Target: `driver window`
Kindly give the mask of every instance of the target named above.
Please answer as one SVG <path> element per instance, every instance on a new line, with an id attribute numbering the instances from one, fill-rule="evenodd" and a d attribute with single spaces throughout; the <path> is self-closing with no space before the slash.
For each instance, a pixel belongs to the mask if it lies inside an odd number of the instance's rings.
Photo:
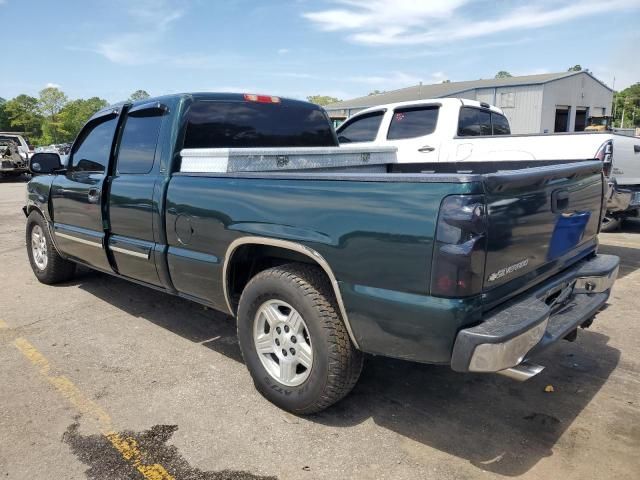
<path id="1" fill-rule="evenodd" d="M 117 122 L 117 118 L 113 118 L 100 123 L 82 133 L 79 145 L 74 152 L 70 163 L 72 171 L 104 173 L 108 166 L 112 143 Z"/>

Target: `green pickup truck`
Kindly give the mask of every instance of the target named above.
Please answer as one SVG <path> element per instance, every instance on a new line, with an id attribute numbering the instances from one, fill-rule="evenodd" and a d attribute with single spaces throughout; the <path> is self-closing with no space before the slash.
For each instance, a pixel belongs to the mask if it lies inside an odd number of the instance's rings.
<path id="1" fill-rule="evenodd" d="M 601 162 L 588 160 L 520 170 L 500 170 L 500 162 L 476 162 L 464 174 L 423 170 L 420 165 L 397 162 L 394 148 L 340 147 L 326 112 L 313 104 L 263 95 L 196 93 L 166 96 L 113 106 L 94 114 L 78 136 L 65 167 L 55 153 L 35 154 L 29 163 L 32 174 L 25 207 L 27 251 L 34 274 L 42 283 L 53 284 L 71 279 L 77 263 L 200 303 L 235 316 L 243 358 L 258 390 L 279 407 L 302 415 L 320 411 L 347 395 L 359 378 L 365 353 L 449 366 L 459 372 L 496 372 L 522 381 L 543 370 L 531 360 L 540 350 L 561 339 L 575 340 L 578 327 L 587 328 L 607 300 L 618 271 L 618 257 L 597 254 L 597 236 L 603 209 L 604 182 Z"/>

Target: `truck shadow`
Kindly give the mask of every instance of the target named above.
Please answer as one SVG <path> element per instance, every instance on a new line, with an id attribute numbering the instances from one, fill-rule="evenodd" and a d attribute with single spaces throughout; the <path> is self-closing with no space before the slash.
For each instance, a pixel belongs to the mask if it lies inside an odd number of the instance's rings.
<path id="1" fill-rule="evenodd" d="M 565 341 L 535 360 L 549 368 L 524 384 L 496 375 L 458 374 L 443 366 L 431 366 L 381 358 L 369 358 L 357 387 L 347 398 L 332 408 L 315 416 L 314 421 L 336 427 L 348 427 L 372 419 L 377 425 L 402 435 L 418 443 L 466 460 L 479 469 L 506 476 L 517 476 L 526 473 L 543 458 L 553 455 L 553 449 L 568 428 L 596 394 L 619 362 L 620 352 L 607 345 L 608 337 L 598 333 L 581 331 L 577 342 L 569 344 Z M 582 429 L 575 429 L 561 441 L 562 450 L 571 449 L 580 435 L 589 435 Z M 407 444 L 411 459 L 420 460 L 421 448 Z M 553 385 L 554 392 L 544 392 L 547 385 Z"/>
<path id="2" fill-rule="evenodd" d="M 619 362 L 620 352 L 608 345 L 608 337 L 592 331 L 580 331 L 578 341 L 574 343 L 563 342 L 535 360 L 549 368 L 524 384 L 495 375 L 458 374 L 443 366 L 423 365 L 378 357 L 368 357 L 359 383 L 350 395 L 330 409 L 306 419 L 329 427 L 351 428 L 372 419 L 377 425 L 418 443 L 417 445 L 406 444 L 409 455 L 418 460 L 423 451 L 422 446 L 433 448 L 466 460 L 479 469 L 507 476 L 517 476 L 529 471 L 539 460 L 553 454 L 553 448 L 567 429 L 600 389 Z M 226 315 L 206 309 L 194 303 L 103 274 L 82 270 L 73 284 L 131 315 L 153 323 L 237 361 L 242 362 L 236 338 L 235 321 Z M 573 429 L 572 434 L 562 439 L 563 449 L 570 449 L 580 433 Z M 553 385 L 555 391 L 549 394 L 544 391 L 546 385 Z"/>

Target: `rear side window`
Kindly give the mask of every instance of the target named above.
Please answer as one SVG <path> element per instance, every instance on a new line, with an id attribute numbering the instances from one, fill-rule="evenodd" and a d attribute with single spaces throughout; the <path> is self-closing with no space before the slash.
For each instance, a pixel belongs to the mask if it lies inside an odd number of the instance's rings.
<path id="1" fill-rule="evenodd" d="M 121 174 L 142 174 L 151 172 L 154 161 L 156 147 L 160 128 L 162 121 L 162 116 L 129 116 L 126 121 L 123 132 L 120 144 L 117 163 L 117 171 Z"/>
<path id="2" fill-rule="evenodd" d="M 426 107 L 415 107 L 396 109 L 393 115 L 387 136 L 389 140 L 405 139 L 423 136 L 433 133 L 437 123 L 439 108 L 438 106 L 430 106 Z"/>
<path id="3" fill-rule="evenodd" d="M 384 112 L 380 111 L 359 116 L 350 121 L 345 122 L 338 131 L 338 139 L 340 143 L 345 143 L 366 142 L 375 140 L 379 129 Z"/>
<path id="4" fill-rule="evenodd" d="M 114 133 L 117 123 L 117 117 L 104 121 L 82 132 L 79 141 L 79 146 L 74 149 L 71 166 L 73 171 L 98 172 L 98 173 L 105 172 L 108 165 Z"/>
<path id="5" fill-rule="evenodd" d="M 336 146 L 333 128 L 325 112 L 318 107 L 301 102 L 284 101 L 280 103 L 262 103 L 247 101 L 197 101 L 189 108 L 184 148 L 223 148 Z"/>
<path id="6" fill-rule="evenodd" d="M 507 119 L 502 115 L 493 113 L 491 114 L 492 120 L 492 129 L 493 127 L 492 134 L 495 135 L 508 135 L 511 133 L 509 124 Z"/>
<path id="7" fill-rule="evenodd" d="M 490 111 L 467 107 L 463 107 L 460 111 L 458 130 L 458 136 L 469 136 L 492 135 L 491 116 Z"/>

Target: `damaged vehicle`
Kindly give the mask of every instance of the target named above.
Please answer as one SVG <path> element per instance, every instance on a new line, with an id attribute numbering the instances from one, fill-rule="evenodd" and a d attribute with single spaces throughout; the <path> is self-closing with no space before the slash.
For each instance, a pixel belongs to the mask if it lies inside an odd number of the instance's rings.
<path id="1" fill-rule="evenodd" d="M 21 153 L 19 144 L 12 138 L 0 136 L 0 176 L 18 176 L 28 172 L 28 160 L 27 155 L 22 155 Z"/>

